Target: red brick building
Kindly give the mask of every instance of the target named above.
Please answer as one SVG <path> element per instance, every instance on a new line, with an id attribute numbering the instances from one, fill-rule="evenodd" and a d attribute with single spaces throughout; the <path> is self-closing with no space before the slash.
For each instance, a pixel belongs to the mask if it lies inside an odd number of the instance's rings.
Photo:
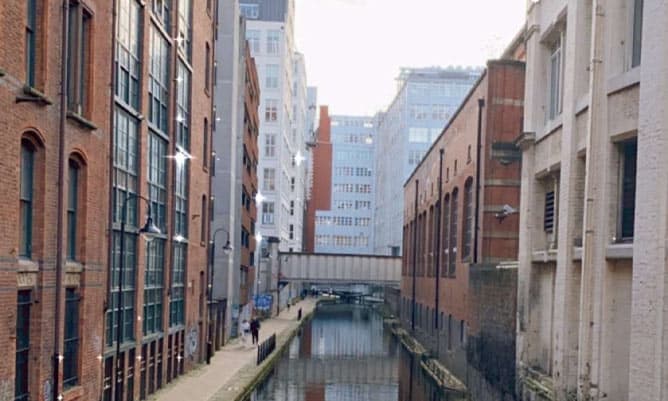
<path id="1" fill-rule="evenodd" d="M 244 104 L 243 157 L 242 186 L 244 204 L 241 212 L 242 234 L 240 296 L 240 308 L 252 301 L 253 288 L 254 284 L 256 260 L 255 254 L 256 248 L 255 228 L 257 219 L 257 206 L 254 200 L 258 187 L 257 169 L 259 152 L 258 151 L 259 121 L 258 110 L 260 98 L 260 89 L 258 81 L 258 75 L 255 62 L 251 56 L 249 47 L 245 45 L 245 81 Z"/>
<path id="2" fill-rule="evenodd" d="M 29 1 L 8 0 L 0 2 L 0 31 L 3 37 L 0 47 L 0 184 L 3 206 L 0 216 L 0 301 L 3 306 L 1 313 L 0 344 L 4 354 L 0 367 L 0 400 L 55 400 L 61 394 L 65 400 L 91 400 L 99 398 L 101 382 L 101 355 L 103 351 L 103 316 L 108 255 L 107 236 L 109 204 L 110 94 L 112 47 L 112 6 L 108 0 L 90 0 L 68 3 L 69 25 L 65 25 L 62 1 Z M 63 42 L 63 32 L 67 32 L 67 41 Z"/>
<path id="3" fill-rule="evenodd" d="M 319 126 L 317 130 L 317 134 L 315 146 L 312 153 L 313 161 L 313 186 L 311 190 L 311 197 L 308 201 L 306 212 L 304 240 L 305 245 L 304 252 L 312 254 L 315 250 L 315 219 L 317 210 L 328 210 L 331 208 L 332 170 L 332 153 L 333 149 L 331 141 L 331 120 L 328 113 L 328 106 L 320 106 Z"/>
<path id="4" fill-rule="evenodd" d="M 519 153 L 512 143 L 521 131 L 524 87 L 524 63 L 512 60 L 489 61 L 486 70 L 406 183 L 405 189 L 403 277 L 401 287 L 401 314 L 404 325 L 443 362 L 445 366 L 467 385 L 474 399 L 503 399 L 508 395 L 514 398 L 514 336 L 515 328 L 516 270 L 496 268 L 501 262 L 517 260 L 519 216 L 513 211 L 519 207 L 520 175 Z M 497 358 L 479 357 L 483 354 L 495 353 Z"/>
<path id="5" fill-rule="evenodd" d="M 112 182 L 109 268 L 111 272 L 108 294 L 103 357 L 103 400 L 142 399 L 205 359 L 207 334 L 207 252 L 209 240 L 211 141 L 213 119 L 213 50 L 215 5 L 213 1 L 180 0 L 169 3 L 162 1 L 117 0 L 114 42 L 116 61 L 112 126 L 113 137 L 111 175 Z M 119 316 L 120 229 L 124 200 L 128 200 L 127 228 L 122 286 L 122 312 Z M 135 234 L 144 223 L 149 203 L 154 223 L 162 233 L 150 242 Z M 119 355 L 117 345 L 119 337 L 121 342 Z"/>
<path id="6" fill-rule="evenodd" d="M 171 2 L 126 0 L 34 1 L 11 0 L 0 3 L 0 29 L 6 39 L 0 47 L 0 132 L 2 136 L 2 192 L 6 202 L 2 217 L 2 252 L 0 280 L 4 305 L 3 348 L 9 355 L 0 366 L 0 399 L 33 400 L 49 399 L 80 400 L 114 400 L 141 399 L 203 359 L 206 321 L 206 277 L 209 212 L 211 99 L 213 62 L 214 2 L 183 0 Z M 146 221 L 150 203 L 152 220 L 162 233 L 149 242 L 137 234 Z M 121 221 L 127 233 L 121 238 Z"/>

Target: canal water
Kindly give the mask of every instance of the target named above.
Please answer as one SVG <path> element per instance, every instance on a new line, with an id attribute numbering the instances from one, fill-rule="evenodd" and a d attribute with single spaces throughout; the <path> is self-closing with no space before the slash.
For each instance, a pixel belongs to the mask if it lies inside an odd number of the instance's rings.
<path id="1" fill-rule="evenodd" d="M 269 375 L 255 390 L 247 401 L 457 401 L 438 390 L 431 380 L 423 375 L 418 363 L 384 327 L 382 317 L 373 308 L 362 305 L 339 304 L 319 305 L 312 320 L 306 323 L 298 336 L 293 339 L 285 353 Z"/>

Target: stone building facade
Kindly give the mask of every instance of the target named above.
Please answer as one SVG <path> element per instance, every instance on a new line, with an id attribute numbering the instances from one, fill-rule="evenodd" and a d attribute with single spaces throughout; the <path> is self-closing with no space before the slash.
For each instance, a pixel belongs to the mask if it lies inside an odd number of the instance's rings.
<path id="1" fill-rule="evenodd" d="M 400 308 L 402 324 L 416 338 L 453 374 L 467 387 L 473 400 L 512 400 L 515 396 L 515 320 L 516 270 L 512 262 L 517 259 L 519 220 L 515 211 L 519 206 L 520 182 L 519 152 L 515 150 L 514 141 L 521 131 L 524 89 L 524 62 L 508 59 L 488 61 L 487 67 L 444 129 L 404 185 L 404 206 L 403 261 Z"/>
<path id="2" fill-rule="evenodd" d="M 63 13 L 63 2 L 45 2 L 9 0 L 0 3 L 0 31 L 4 39 L 0 45 L 0 181 L 3 205 L 0 215 L 0 300 L 2 304 L 0 338 L 3 357 L 0 367 L 0 400 L 41 400 L 46 399 L 82 400 L 98 399 L 101 387 L 101 356 L 104 344 L 103 317 L 108 249 L 109 158 L 111 141 L 109 84 L 112 72 L 108 62 L 112 57 L 112 7 L 109 1 L 93 0 L 69 3 L 68 14 Z"/>
<path id="3" fill-rule="evenodd" d="M 666 242 L 666 187 L 668 178 L 665 101 L 667 88 L 665 50 L 667 5 L 655 0 L 578 1 L 542 0 L 529 4 L 527 27 L 527 65 L 524 132 L 517 142 L 522 147 L 522 180 L 518 307 L 518 344 L 519 394 L 522 400 L 668 400 L 668 346 L 665 339 L 668 330 Z"/>

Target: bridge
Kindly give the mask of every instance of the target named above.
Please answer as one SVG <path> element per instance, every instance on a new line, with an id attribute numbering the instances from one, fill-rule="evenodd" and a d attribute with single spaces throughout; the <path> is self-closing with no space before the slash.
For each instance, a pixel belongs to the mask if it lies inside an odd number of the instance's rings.
<path id="1" fill-rule="evenodd" d="M 333 382 L 351 384 L 393 384 L 399 381 L 399 364 L 397 358 L 378 357 L 364 358 L 334 359 L 330 358 L 320 359 L 292 359 L 282 360 L 277 367 L 276 374 L 281 381 L 287 381 L 293 383 L 318 384 L 325 384 Z"/>
<path id="2" fill-rule="evenodd" d="M 398 286 L 401 279 L 401 258 L 397 257 L 374 255 L 352 255 L 296 253 L 278 253 L 279 271 L 281 280 L 314 284 L 366 284 L 382 286 Z"/>

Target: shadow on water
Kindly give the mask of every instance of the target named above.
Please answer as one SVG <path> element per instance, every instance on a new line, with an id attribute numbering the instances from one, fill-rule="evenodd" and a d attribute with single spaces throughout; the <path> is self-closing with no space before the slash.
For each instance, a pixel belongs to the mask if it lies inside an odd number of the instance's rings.
<path id="1" fill-rule="evenodd" d="M 361 305 L 340 304 L 319 306 L 312 320 L 305 324 L 298 336 L 293 339 L 286 351 L 267 378 L 258 385 L 247 401 L 441 401 L 461 401 L 440 391 L 429 378 L 423 375 L 418 361 L 408 353 L 384 327 L 382 317 L 372 309 Z"/>

